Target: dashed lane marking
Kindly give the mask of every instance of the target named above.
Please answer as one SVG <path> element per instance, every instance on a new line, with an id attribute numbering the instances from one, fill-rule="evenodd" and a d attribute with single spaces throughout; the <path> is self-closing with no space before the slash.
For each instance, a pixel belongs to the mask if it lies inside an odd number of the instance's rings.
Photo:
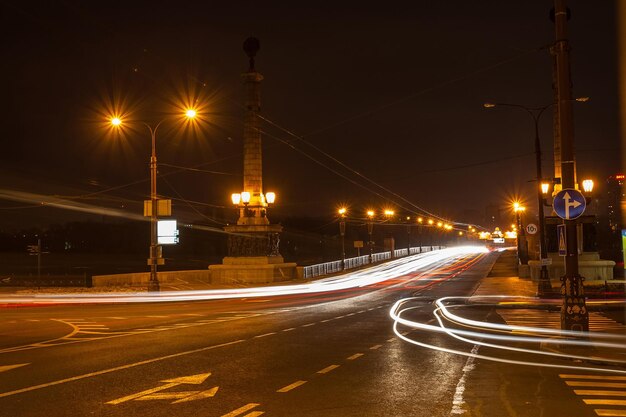
<path id="1" fill-rule="evenodd" d="M 306 324 L 301 326 L 302 327 L 308 327 L 313 326 L 317 323 L 310 323 Z"/>
<path id="2" fill-rule="evenodd" d="M 345 359 L 349 360 L 353 360 L 357 359 L 362 356 L 364 356 L 364 354 L 362 353 L 357 353 Z"/>
<path id="3" fill-rule="evenodd" d="M 294 389 L 306 383 L 308 381 L 299 380 L 276 391 L 277 392 L 281 393 L 285 393 Z"/>
<path id="4" fill-rule="evenodd" d="M 283 329 L 282 331 L 285 332 L 287 332 L 295 330 L 296 329 L 292 327 L 292 328 Z"/>
<path id="5" fill-rule="evenodd" d="M 341 365 L 337 365 L 333 364 L 319 371 L 316 372 L 319 374 L 325 374 L 332 371 L 333 370 L 339 367 Z"/>
<path id="6" fill-rule="evenodd" d="M 7 371 L 21 367 L 31 364 L 29 363 L 21 363 L 23 364 L 5 365 L 0 366 L 0 372 L 4 372 Z"/>
<path id="7" fill-rule="evenodd" d="M 247 414 L 243 417 L 257 417 L 265 413 L 262 411 L 254 411 L 252 412 Z"/>
<path id="8" fill-rule="evenodd" d="M 383 346 L 384 345 L 379 344 L 377 345 L 372 346 L 368 349 L 372 350 L 376 350 Z"/>
<path id="9" fill-rule="evenodd" d="M 261 338 L 276 334 L 276 332 L 272 332 L 268 333 L 260 335 L 254 336 L 254 338 Z"/>
<path id="10" fill-rule="evenodd" d="M 250 410 L 259 406 L 261 404 L 255 403 L 250 403 L 230 412 L 221 416 L 222 417 L 235 417 L 240 415 Z"/>

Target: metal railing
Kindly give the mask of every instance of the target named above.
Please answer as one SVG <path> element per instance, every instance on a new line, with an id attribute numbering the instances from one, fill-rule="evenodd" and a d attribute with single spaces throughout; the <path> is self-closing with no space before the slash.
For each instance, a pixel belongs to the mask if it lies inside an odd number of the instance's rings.
<path id="1" fill-rule="evenodd" d="M 370 255 L 366 255 L 358 257 L 350 258 L 345 259 L 345 268 L 341 260 L 307 266 L 303 267 L 303 278 L 307 279 L 351 269 L 370 264 Z M 432 250 L 438 250 L 444 248 L 441 246 L 422 246 L 395 250 L 393 258 L 397 258 L 428 252 Z M 392 259 L 391 252 L 387 251 L 385 252 L 373 253 L 371 257 L 371 263 L 375 263 L 387 260 Z"/>

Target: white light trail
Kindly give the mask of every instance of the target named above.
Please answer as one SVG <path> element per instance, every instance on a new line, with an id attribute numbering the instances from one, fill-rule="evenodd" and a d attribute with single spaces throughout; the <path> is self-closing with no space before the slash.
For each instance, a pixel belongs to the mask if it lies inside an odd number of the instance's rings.
<path id="1" fill-rule="evenodd" d="M 611 351 L 623 353 L 626 340 L 626 336 L 596 332 L 572 332 L 524 326 L 514 326 L 471 320 L 449 312 L 449 307 L 472 307 L 467 302 L 474 299 L 469 297 L 445 297 L 435 301 L 436 307 L 433 314 L 439 325 L 437 326 L 407 319 L 401 316 L 418 307 L 405 306 L 406 304 L 416 300 L 416 298 L 403 299 L 396 302 L 390 311 L 390 315 L 394 322 L 393 328 L 396 335 L 406 342 L 426 348 L 462 356 L 478 358 L 497 362 L 529 366 L 568 369 L 575 369 L 581 371 L 609 372 L 621 374 L 626 374 L 626 370 L 570 365 L 515 360 L 483 354 L 470 353 L 458 350 L 427 344 L 403 335 L 398 329 L 398 324 L 429 332 L 443 333 L 457 340 L 468 343 L 472 346 L 478 345 L 500 351 L 513 351 L 523 353 L 570 360 L 575 359 L 591 361 L 601 361 L 613 363 L 626 363 L 626 360 L 615 357 L 604 357 L 558 352 L 516 347 L 521 343 L 572 345 L 583 347 L 602 347 Z M 444 320 L 475 329 L 477 329 L 473 331 L 447 327 Z M 501 300 L 515 298 L 522 298 L 527 301 L 535 299 L 527 297 L 487 296 L 480 298 Z M 496 340 L 509 343 L 516 346 L 505 345 L 483 342 L 484 339 Z M 444 303 L 456 300 L 463 303 L 448 306 Z M 513 332 L 521 332 L 532 335 L 530 337 L 517 335 Z M 604 340 L 616 340 L 615 344 Z M 494 331 L 508 335 L 493 334 Z M 542 337 L 545 333 L 552 337 Z"/>
<path id="2" fill-rule="evenodd" d="M 67 294 L 6 295 L 0 297 L 0 304 L 35 304 L 120 303 L 189 301 L 261 297 L 331 292 L 364 287 L 379 283 L 408 274 L 435 264 L 453 260 L 459 258 L 488 252 L 484 246 L 460 246 L 401 258 L 365 269 L 336 276 L 320 279 L 310 283 L 261 287 L 212 290 L 186 291 L 175 291 L 155 293 L 125 293 Z"/>

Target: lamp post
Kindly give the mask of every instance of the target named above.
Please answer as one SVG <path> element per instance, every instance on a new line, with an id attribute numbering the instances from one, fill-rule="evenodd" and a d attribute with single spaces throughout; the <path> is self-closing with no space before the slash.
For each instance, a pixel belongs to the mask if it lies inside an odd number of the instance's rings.
<path id="1" fill-rule="evenodd" d="M 344 207 L 340 207 L 342 208 L 338 209 L 338 213 L 340 217 L 339 227 L 341 239 L 342 255 L 341 253 L 342 259 L 342 269 L 345 270 L 345 261 L 346 257 L 345 250 L 345 218 L 347 213 L 347 209 Z"/>
<path id="2" fill-rule="evenodd" d="M 422 251 L 422 229 L 423 219 L 422 217 L 418 217 L 417 220 L 418 226 L 417 231 L 418 229 L 418 250 L 420 254 Z"/>
<path id="3" fill-rule="evenodd" d="M 372 238 L 373 230 L 373 220 L 375 213 L 373 210 L 368 210 L 366 213 L 368 218 L 367 227 L 369 239 L 368 243 L 370 255 L 370 263 L 374 262 L 373 261 L 373 242 Z"/>
<path id="4" fill-rule="evenodd" d="M 513 202 L 513 210 L 516 216 L 517 234 L 518 264 L 527 264 L 527 257 L 525 253 L 523 245 L 525 245 L 525 232 L 521 217 L 521 214 L 527 209 L 518 202 Z"/>
<path id="5" fill-rule="evenodd" d="M 434 224 L 434 220 L 432 219 L 428 219 L 428 225 L 430 226 L 429 233 L 429 237 L 430 249 L 432 252 L 434 248 L 433 245 L 433 230 L 432 228 Z"/>
<path id="6" fill-rule="evenodd" d="M 545 219 L 543 205 L 544 200 L 542 167 L 541 158 L 541 146 L 539 134 L 539 122 L 542 114 L 557 103 L 551 103 L 541 107 L 528 107 L 520 104 L 504 103 L 484 103 L 484 108 L 505 107 L 512 107 L 522 109 L 530 115 L 533 121 L 535 136 L 534 140 L 537 188 L 538 214 L 539 226 L 538 235 L 539 239 L 540 261 L 541 266 L 537 292 L 538 297 L 545 297 L 551 294 L 551 286 L 547 266 L 548 259 L 545 229 Z M 571 99 L 571 101 L 585 102 L 589 100 L 588 96 Z"/>
<path id="7" fill-rule="evenodd" d="M 410 255 L 411 243 L 411 226 L 412 226 L 410 222 L 411 218 L 412 217 L 408 216 L 406 217 L 407 225 L 407 255 Z"/>
<path id="8" fill-rule="evenodd" d="M 151 138 L 150 177 L 150 241 L 148 265 L 150 265 L 150 275 L 148 283 L 148 291 L 158 292 L 160 289 L 157 272 L 157 264 L 162 263 L 162 258 L 161 247 L 158 243 L 158 217 L 159 213 L 158 206 L 157 183 L 157 166 L 156 143 L 156 136 L 159 126 L 169 118 L 164 118 L 154 125 L 143 122 L 149 131 Z M 120 116 L 110 117 L 110 122 L 113 127 L 119 129 L 123 128 L 124 122 Z M 184 117 L 188 120 L 194 119 L 197 115 L 197 110 L 189 108 L 184 111 Z"/>

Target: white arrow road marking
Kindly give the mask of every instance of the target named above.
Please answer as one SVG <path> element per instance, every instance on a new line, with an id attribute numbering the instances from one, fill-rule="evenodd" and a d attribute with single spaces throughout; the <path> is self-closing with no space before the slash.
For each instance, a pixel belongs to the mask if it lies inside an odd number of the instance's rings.
<path id="1" fill-rule="evenodd" d="M 31 364 L 29 363 L 24 363 L 22 364 L 6 365 L 0 366 L 0 372 L 2 372 L 10 370 L 24 366 Z"/>
<path id="2" fill-rule="evenodd" d="M 171 404 L 212 397 L 217 393 L 219 387 L 214 387 L 208 390 L 204 391 L 170 392 L 165 393 L 159 392 L 182 384 L 191 384 L 198 385 L 203 383 L 212 373 L 200 374 L 159 381 L 167 384 L 147 390 L 107 402 L 107 404 L 115 405 L 132 400 L 152 400 L 173 399 L 178 400 Z"/>

